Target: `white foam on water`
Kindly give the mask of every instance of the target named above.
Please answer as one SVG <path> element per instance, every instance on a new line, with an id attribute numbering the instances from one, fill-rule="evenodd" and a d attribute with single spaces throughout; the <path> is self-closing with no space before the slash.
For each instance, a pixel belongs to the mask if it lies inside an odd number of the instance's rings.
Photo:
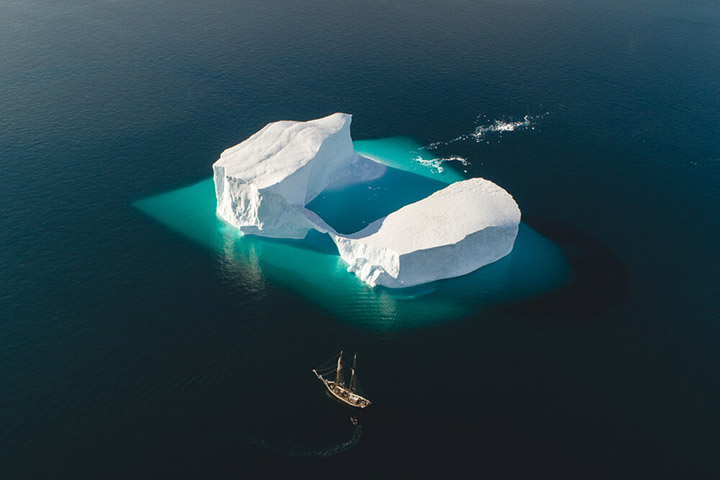
<path id="1" fill-rule="evenodd" d="M 503 119 L 495 120 L 491 123 L 478 125 L 471 133 L 464 134 L 447 141 L 443 141 L 433 142 L 423 147 L 425 150 L 433 150 L 441 146 L 445 146 L 459 141 L 472 140 L 478 143 L 484 140 L 491 134 L 497 134 L 501 135 L 507 132 L 512 132 L 518 130 L 523 130 L 529 128 L 534 129 L 534 123 L 550 112 L 546 112 L 537 116 L 525 115 L 522 120 Z"/>
<path id="2" fill-rule="evenodd" d="M 439 146 L 447 145 L 449 143 L 453 142 L 453 140 L 449 140 L 451 141 L 443 142 L 444 141 L 433 142 L 421 148 L 425 149 L 430 150 L 436 149 Z"/>
<path id="3" fill-rule="evenodd" d="M 478 141 L 488 133 L 491 132 L 510 132 L 519 129 L 529 127 L 532 123 L 531 117 L 529 115 L 525 115 L 522 121 L 511 121 L 495 120 L 493 124 L 482 126 L 478 126 L 474 132 L 469 136 Z"/>
<path id="4" fill-rule="evenodd" d="M 458 161 L 464 166 L 468 166 L 468 161 L 466 158 L 459 156 L 454 156 L 444 157 L 429 159 L 425 159 L 418 155 L 413 160 L 419 163 L 424 166 L 428 167 L 438 173 L 442 173 L 444 170 L 443 163 L 453 161 Z"/>

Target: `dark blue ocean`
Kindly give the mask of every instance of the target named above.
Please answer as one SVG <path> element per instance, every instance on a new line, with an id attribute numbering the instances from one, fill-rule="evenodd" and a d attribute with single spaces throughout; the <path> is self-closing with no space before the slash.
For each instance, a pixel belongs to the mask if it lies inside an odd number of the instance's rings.
<path id="1" fill-rule="evenodd" d="M 266 1 L 1 0 L 0 15 L 0 479 L 323 478 L 339 474 L 353 478 L 720 478 L 720 4 L 715 0 Z M 353 228 L 454 180 L 482 176 L 513 194 L 524 215 L 514 253 L 472 275 L 401 293 L 363 287 L 318 237 L 297 243 L 240 237 L 212 215 L 211 166 L 223 151 L 274 120 L 311 120 L 337 111 L 352 113 L 355 148 L 379 151 L 419 173 L 412 184 L 391 176 L 353 194 L 319 197 L 316 208 Z M 373 404 L 352 425 L 348 408 L 329 399 L 310 370 L 342 350 L 357 353 L 360 383 Z M 372 209 L 341 199 L 374 200 Z"/>

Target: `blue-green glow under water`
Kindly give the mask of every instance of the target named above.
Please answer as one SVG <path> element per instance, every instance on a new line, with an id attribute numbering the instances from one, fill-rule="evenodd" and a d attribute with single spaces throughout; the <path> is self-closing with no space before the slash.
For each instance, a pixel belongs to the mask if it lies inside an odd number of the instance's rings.
<path id="1" fill-rule="evenodd" d="M 720 231 L 720 11 L 717 0 L 301 1 L 224 0 L 156 2 L 142 0 L 0 1 L 0 461 L 0 479 L 321 478 L 343 474 L 365 478 L 720 478 L 720 327 L 720 255 L 716 252 Z M 351 203 L 354 194 L 400 203 L 462 177 L 485 177 L 509 191 L 521 206 L 524 224 L 512 255 L 473 274 L 406 292 L 367 288 L 355 280 L 321 236 L 297 243 L 238 236 L 216 220 L 210 182 L 199 186 L 222 151 L 275 120 L 317 118 L 339 111 L 352 113 L 356 149 L 421 173 L 404 192 L 404 173 L 395 171 L 366 191 L 326 192 L 310 206 L 350 231 L 384 210 L 383 205 Z M 310 369 L 339 351 L 358 352 L 361 384 L 374 404 L 361 418 L 362 436 L 358 442 L 345 408 L 329 399 Z M 409 158 L 465 157 L 468 165 L 446 161 L 442 174 Z M 343 217 L 326 205 L 340 198 L 354 214 Z M 322 459 L 300 460 L 287 454 L 339 453 Z M 505 131 L 497 123 L 527 125 Z"/>
<path id="2" fill-rule="evenodd" d="M 570 278 L 570 270 L 561 249 L 526 225 L 522 223 L 512 253 L 502 259 L 467 275 L 400 290 L 368 287 L 349 272 L 327 235 L 312 232 L 302 241 L 283 241 L 242 234 L 236 229 L 222 221 L 215 214 L 215 194 L 212 178 L 193 185 L 139 200 L 133 204 L 148 215 L 174 230 L 211 249 L 219 255 L 225 276 L 261 289 L 264 282 L 272 282 L 292 289 L 337 317 L 368 327 L 391 328 L 420 325 L 457 318 L 489 304 L 520 300 L 545 293 L 566 284 Z M 442 172 L 435 172 L 416 161 L 420 147 L 406 137 L 354 142 L 357 151 L 383 162 L 389 167 L 386 174 L 376 181 L 351 186 L 341 191 L 324 192 L 308 205 L 342 232 L 350 233 L 404 205 L 420 199 L 463 177 L 451 168 L 445 167 Z"/>

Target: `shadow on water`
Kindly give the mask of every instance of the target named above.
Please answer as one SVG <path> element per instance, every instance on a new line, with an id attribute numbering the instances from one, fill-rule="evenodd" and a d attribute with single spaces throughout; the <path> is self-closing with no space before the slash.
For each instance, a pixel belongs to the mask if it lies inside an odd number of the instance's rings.
<path id="1" fill-rule="evenodd" d="M 570 225 L 552 220 L 534 217 L 527 217 L 523 220 L 534 229 L 557 245 L 563 250 L 573 275 L 572 281 L 557 289 L 542 295 L 502 304 L 498 309 L 507 313 L 538 316 L 571 317 L 581 315 L 592 315 L 600 313 L 622 302 L 629 292 L 629 277 L 624 267 L 611 250 L 601 242 L 584 232 Z"/>

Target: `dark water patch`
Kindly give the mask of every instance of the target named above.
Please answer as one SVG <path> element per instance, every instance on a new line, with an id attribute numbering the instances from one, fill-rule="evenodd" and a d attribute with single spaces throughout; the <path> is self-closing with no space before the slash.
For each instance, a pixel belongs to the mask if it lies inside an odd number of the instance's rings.
<path id="1" fill-rule="evenodd" d="M 348 440 L 333 445 L 321 446 L 301 445 L 275 439 L 262 439 L 244 436 L 239 434 L 229 433 L 220 436 L 221 440 L 232 441 L 239 441 L 280 455 L 299 458 L 325 458 L 343 453 L 354 447 L 360 440 L 362 433 L 362 424 L 353 425 L 352 434 Z"/>
<path id="2" fill-rule="evenodd" d="M 547 316 L 573 318 L 578 316 L 597 315 L 621 303 L 629 293 L 630 283 L 627 271 L 608 246 L 577 228 L 562 222 L 534 217 L 523 219 L 536 230 L 544 235 L 562 248 L 572 272 L 572 280 L 562 287 L 537 297 L 513 302 L 497 307 L 502 311 L 509 313 L 533 316 Z"/>

